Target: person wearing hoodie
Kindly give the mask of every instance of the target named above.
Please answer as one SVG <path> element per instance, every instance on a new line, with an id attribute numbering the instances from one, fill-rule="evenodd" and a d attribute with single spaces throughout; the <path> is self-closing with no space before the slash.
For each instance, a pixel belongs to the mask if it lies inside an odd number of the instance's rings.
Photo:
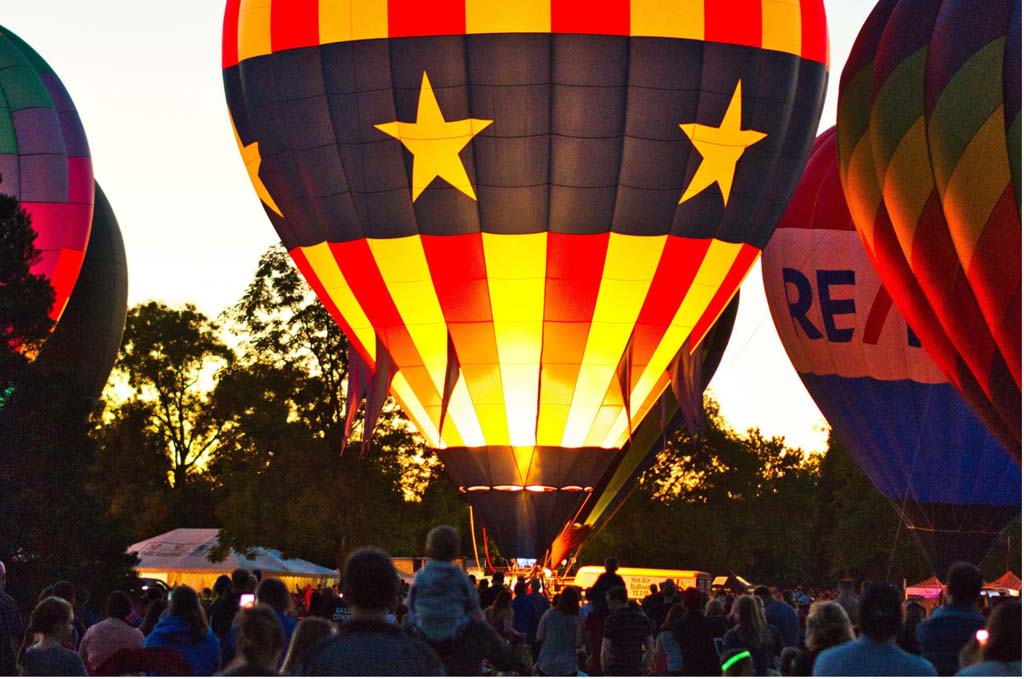
<path id="1" fill-rule="evenodd" d="M 173 591 L 168 608 L 144 642 L 144 648 L 164 648 L 177 651 L 185 661 L 189 663 L 197 676 L 211 676 L 219 669 L 221 659 L 220 642 L 208 624 L 197 594 L 193 589 L 187 586 L 179 586 Z"/>
<path id="2" fill-rule="evenodd" d="M 484 621 L 477 592 L 462 569 L 455 561 L 460 551 L 460 535 L 454 527 L 447 525 L 434 527 L 428 534 L 425 550 L 428 560 L 416 575 L 410 591 L 408 605 L 411 616 L 409 621 L 417 626 L 424 637 L 431 642 L 449 641 L 458 637 L 471 619 Z"/>

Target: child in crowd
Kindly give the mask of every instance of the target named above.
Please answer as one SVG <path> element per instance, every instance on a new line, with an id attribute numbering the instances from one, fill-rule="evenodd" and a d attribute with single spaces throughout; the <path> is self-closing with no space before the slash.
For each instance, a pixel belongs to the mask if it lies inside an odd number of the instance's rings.
<path id="1" fill-rule="evenodd" d="M 436 642 L 457 638 L 471 617 L 484 621 L 477 592 L 461 567 L 454 562 L 460 551 L 460 538 L 457 530 L 448 524 L 433 528 L 428 535 L 426 545 L 427 562 L 416 575 L 410 591 L 408 603 L 412 621 L 429 641 Z"/>

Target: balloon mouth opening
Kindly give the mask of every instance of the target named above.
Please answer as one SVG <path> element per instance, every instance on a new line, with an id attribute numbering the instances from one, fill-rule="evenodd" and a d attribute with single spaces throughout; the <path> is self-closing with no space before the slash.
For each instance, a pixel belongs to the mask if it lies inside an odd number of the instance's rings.
<path id="1" fill-rule="evenodd" d="M 499 485 L 483 485 L 461 486 L 459 488 L 460 493 L 467 493 L 490 492 L 494 491 L 501 492 L 513 492 L 546 493 L 558 492 L 569 493 L 587 493 L 592 492 L 593 488 L 589 486 L 569 485 L 560 487 L 545 485 L 529 485 L 501 484 Z"/>

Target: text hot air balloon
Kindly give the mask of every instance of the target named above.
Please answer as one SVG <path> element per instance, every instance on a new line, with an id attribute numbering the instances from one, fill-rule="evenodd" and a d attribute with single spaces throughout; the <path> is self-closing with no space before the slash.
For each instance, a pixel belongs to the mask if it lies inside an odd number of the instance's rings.
<path id="1" fill-rule="evenodd" d="M 94 201 L 93 175 L 88 145 L 78 114 L 64 86 L 50 67 L 32 48 L 6 28 L 0 26 L 0 183 L 0 192 L 17 198 L 30 217 L 37 236 L 35 246 L 41 253 L 40 260 L 31 268 L 31 273 L 48 277 L 57 295 L 49 316 L 56 320 L 60 318 L 79 274 L 88 241 Z"/>
<path id="2" fill-rule="evenodd" d="M 940 368 L 1019 462 L 1021 446 L 1021 217 L 1020 209 L 1021 111 L 1021 0 L 881 0 L 863 27 L 841 77 L 837 132 L 842 181 L 852 216 L 884 285 Z"/>
<path id="3" fill-rule="evenodd" d="M 834 129 L 821 135 L 792 201 L 763 257 L 762 268 L 769 306 L 779 335 L 800 377 L 839 438 L 879 491 L 895 505 L 923 550 L 936 575 L 943 577 L 954 560 L 979 562 L 1008 523 L 1019 514 L 1021 499 L 1021 468 L 978 419 L 928 355 L 892 303 L 854 229 L 840 184 Z"/>
<path id="4" fill-rule="evenodd" d="M 256 191 L 291 255 L 378 379 L 386 384 L 464 490 L 507 557 L 537 557 L 598 481 L 669 382 L 668 368 L 688 337 L 699 341 L 725 307 L 768 239 L 806 158 L 821 109 L 826 72 L 826 33 L 821 0 L 764 4 L 759 0 L 671 3 L 565 0 L 255 0 L 227 2 L 223 52 L 224 83 L 236 136 Z"/>

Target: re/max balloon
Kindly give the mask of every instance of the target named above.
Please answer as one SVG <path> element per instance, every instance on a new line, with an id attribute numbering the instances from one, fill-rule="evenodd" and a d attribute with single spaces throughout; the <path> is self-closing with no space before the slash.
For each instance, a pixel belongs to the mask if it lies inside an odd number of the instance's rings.
<path id="1" fill-rule="evenodd" d="M 88 241 L 94 201 L 93 177 L 88 144 L 77 112 L 64 86 L 48 64 L 27 44 L 6 28 L 0 26 L 0 192 L 15 197 L 30 216 L 37 235 L 35 246 L 41 253 L 41 259 L 31 267 L 31 273 L 48 277 L 57 295 L 49 315 L 56 321 L 60 318 L 79 274 Z"/>
<path id="2" fill-rule="evenodd" d="M 669 367 L 689 337 L 694 349 L 729 302 L 771 235 L 810 149 L 823 102 L 827 46 L 822 0 L 776 3 L 753 0 L 706 0 L 690 3 L 457 0 L 424 3 L 417 0 L 228 0 L 223 43 L 223 77 L 235 136 L 255 189 L 288 251 L 374 375 L 366 391 L 376 404 L 387 386 L 468 496 L 507 557 L 538 557 L 607 471 L 670 381 Z"/>
<path id="3" fill-rule="evenodd" d="M 863 26 L 841 77 L 837 128 L 841 178 L 852 216 L 882 281 L 936 363 L 1019 462 L 1021 446 L 1021 256 L 1020 170 L 1021 152 L 1021 0 L 881 0 Z"/>
<path id="4" fill-rule="evenodd" d="M 762 269 L 769 306 L 782 342 L 803 382 L 839 438 L 879 491 L 901 512 L 908 527 L 918 540 L 936 575 L 944 578 L 949 565 L 958 559 L 978 563 L 1008 523 L 1021 511 L 1021 468 L 973 412 L 935 364 L 892 303 L 854 229 L 841 187 L 833 128 L 820 137 L 792 201 L 762 259 Z"/>

